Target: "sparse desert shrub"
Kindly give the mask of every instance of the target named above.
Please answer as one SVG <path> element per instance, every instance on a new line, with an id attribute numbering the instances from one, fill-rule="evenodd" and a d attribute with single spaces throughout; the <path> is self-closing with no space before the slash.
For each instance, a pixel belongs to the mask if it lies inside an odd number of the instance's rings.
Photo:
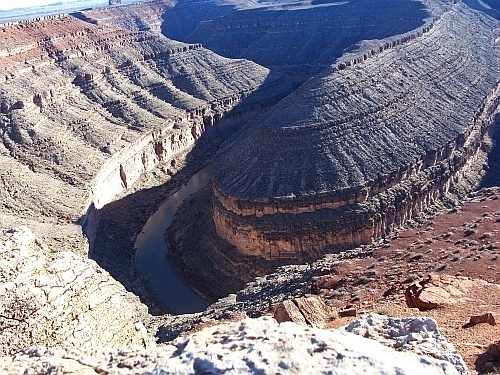
<path id="1" fill-rule="evenodd" d="M 441 271 L 445 269 L 446 269 L 447 265 L 445 264 L 441 264 L 439 265 L 438 265 L 436 269 L 437 271 Z"/>
<path id="2" fill-rule="evenodd" d="M 460 260 L 461 259 L 460 256 L 456 256 L 458 255 L 454 256 L 451 260 L 452 262 L 456 262 Z"/>
<path id="3" fill-rule="evenodd" d="M 367 284 L 372 280 L 368 277 L 363 275 L 359 277 L 355 284 L 358 285 L 363 285 Z"/>
<path id="4" fill-rule="evenodd" d="M 366 270 L 368 271 L 364 274 L 367 276 L 371 276 L 372 277 L 377 275 L 377 271 L 374 269 L 369 269 L 371 270 Z"/>
<path id="5" fill-rule="evenodd" d="M 331 296 L 334 297 L 341 297 L 343 294 L 341 290 L 342 289 L 335 289 L 331 292 Z"/>
<path id="6" fill-rule="evenodd" d="M 380 315 L 384 315 L 387 316 L 392 317 L 396 316 L 395 312 L 392 310 L 388 308 L 382 308 L 375 311 L 373 312 Z"/>
<path id="7" fill-rule="evenodd" d="M 480 237 L 480 239 L 486 239 L 491 237 L 493 235 L 489 232 L 484 232 Z"/>
<path id="8" fill-rule="evenodd" d="M 473 228 L 469 228 L 464 231 L 464 236 L 469 236 L 474 234 L 478 232 Z"/>

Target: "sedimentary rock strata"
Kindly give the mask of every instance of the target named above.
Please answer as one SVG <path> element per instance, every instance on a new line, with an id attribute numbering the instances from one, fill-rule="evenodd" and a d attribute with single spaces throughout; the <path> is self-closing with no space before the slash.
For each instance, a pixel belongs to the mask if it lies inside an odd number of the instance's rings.
<path id="1" fill-rule="evenodd" d="M 149 1 L 136 4 L 123 5 L 119 7 L 110 7 L 93 9 L 74 13 L 72 15 L 87 22 L 98 25 L 109 25 L 126 30 L 143 31 L 153 31 L 160 32 L 161 28 L 163 14 L 166 10 L 174 5 L 172 1 L 166 0 L 160 1 Z"/>
<path id="2" fill-rule="evenodd" d="M 404 39 L 363 62 L 325 73 L 308 82 L 272 109 L 263 119 L 243 131 L 219 152 L 214 171 L 213 218 L 219 235 L 244 254 L 260 256 L 267 259 L 284 258 L 312 259 L 329 250 L 335 250 L 370 242 L 424 209 L 437 198 L 448 192 L 475 159 L 484 133 L 498 104 L 499 61 L 495 20 L 472 11 L 460 3 L 446 10 L 421 36 Z"/>
<path id="3" fill-rule="evenodd" d="M 249 2 L 227 1 L 222 3 L 181 1 L 165 12 L 162 32 L 168 37 L 190 43 L 201 43 L 208 48 L 224 56 L 249 59 L 267 67 L 283 72 L 297 82 L 302 83 L 308 78 L 320 72 L 354 45 L 364 40 L 382 39 L 414 30 L 423 25 L 426 17 L 432 17 L 431 13 L 441 11 L 433 6 L 428 9 L 420 2 L 410 1 L 387 1 L 353 0 L 348 2 L 323 1 L 301 2 L 269 2 L 256 4 Z"/>
<path id="4" fill-rule="evenodd" d="M 105 23 L 96 25 L 70 16 L 63 16 L 34 22 L 24 22 L 3 26 L 0 42 L 0 126 L 2 130 L 1 160 L 4 167 L 1 190 L 5 225 L 29 221 L 42 237 L 60 237 L 76 230 L 74 224 L 82 215 L 81 222 L 91 243 L 97 226 L 96 211 L 115 197 L 118 193 L 131 187 L 142 173 L 152 169 L 160 163 L 182 163 L 183 157 L 206 130 L 219 126 L 238 126 L 262 109 L 283 96 L 291 87 L 282 76 L 247 60 L 233 60 L 220 57 L 197 44 L 188 45 L 169 40 L 159 34 L 137 31 L 125 31 Z M 80 234 L 79 248 L 86 248 Z M 60 226 L 61 231 L 53 231 L 53 224 Z"/>

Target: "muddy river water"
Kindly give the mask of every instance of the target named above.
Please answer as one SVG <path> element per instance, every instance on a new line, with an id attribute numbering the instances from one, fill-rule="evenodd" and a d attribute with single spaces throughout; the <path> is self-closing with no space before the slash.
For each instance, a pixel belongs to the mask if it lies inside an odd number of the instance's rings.
<path id="1" fill-rule="evenodd" d="M 209 183 L 212 177 L 212 166 L 210 165 L 196 173 L 180 190 L 168 197 L 148 220 L 142 230 L 138 235 L 135 244 L 135 266 L 137 271 L 146 282 L 148 289 L 153 292 L 158 300 L 168 307 L 172 314 L 182 314 L 203 311 L 210 303 L 196 293 L 174 270 L 170 262 L 169 251 L 164 235 L 165 231 L 169 227 L 178 208 L 186 198 L 195 193 Z"/>

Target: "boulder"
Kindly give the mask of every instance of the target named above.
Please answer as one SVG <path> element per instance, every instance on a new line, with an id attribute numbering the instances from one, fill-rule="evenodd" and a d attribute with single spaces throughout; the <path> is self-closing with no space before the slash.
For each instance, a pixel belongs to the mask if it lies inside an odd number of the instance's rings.
<path id="1" fill-rule="evenodd" d="M 337 316 L 336 310 L 328 306 L 320 299 L 317 297 L 311 296 L 309 297 L 296 298 L 292 300 L 286 300 L 280 303 L 275 307 L 273 316 L 277 322 L 291 321 L 301 325 L 307 325 L 318 328 L 324 328 L 328 322 Z"/>
<path id="2" fill-rule="evenodd" d="M 445 339 L 439 331 L 435 320 L 431 318 L 423 317 L 395 318 L 383 315 L 373 314 L 368 314 L 362 316 L 349 324 L 344 329 L 349 332 L 378 341 L 386 346 L 394 348 L 400 351 L 410 352 L 421 355 L 447 361 L 453 365 L 460 374 L 469 374 L 467 367 L 463 359 L 451 343 Z"/>
<path id="3" fill-rule="evenodd" d="M 487 349 L 487 353 L 488 353 L 495 357 L 497 360 L 500 359 L 500 340 L 498 340 L 489 345 Z"/>
<path id="4" fill-rule="evenodd" d="M 273 316 L 275 320 L 279 323 L 290 321 L 300 325 L 308 325 L 304 317 L 295 303 L 291 300 L 285 300 L 276 305 L 274 309 Z"/>
<path id="5" fill-rule="evenodd" d="M 489 312 L 484 314 L 480 315 L 471 316 L 470 318 L 469 325 L 474 325 L 482 323 L 487 323 L 493 326 L 497 325 L 496 324 L 496 321 L 494 316 L 493 313 Z"/>
<path id="6" fill-rule="evenodd" d="M 486 281 L 473 279 L 460 276 L 443 275 L 431 274 L 420 280 L 416 281 L 407 287 L 405 291 L 405 297 L 408 307 L 413 308 L 417 308 L 421 311 L 425 311 L 454 304 L 460 301 L 465 301 L 469 292 L 476 288 L 484 287 L 489 285 Z"/>

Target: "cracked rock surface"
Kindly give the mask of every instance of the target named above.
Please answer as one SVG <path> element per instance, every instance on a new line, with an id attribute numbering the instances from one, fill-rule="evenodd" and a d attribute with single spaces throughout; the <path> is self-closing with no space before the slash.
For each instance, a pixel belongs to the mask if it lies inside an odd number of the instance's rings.
<path id="1" fill-rule="evenodd" d="M 33 345 L 62 346 L 72 346 L 88 350 L 103 346 L 150 345 L 150 340 L 139 318 L 148 312 L 138 298 L 127 291 L 92 260 L 85 259 L 71 252 L 61 252 L 53 253 L 35 238 L 31 231 L 25 227 L 19 227 L 2 232 L 0 240 L 0 327 L 0 346 L 2 354 L 12 354 Z"/>
<path id="2" fill-rule="evenodd" d="M 468 374 L 468 370 L 464 361 L 450 342 L 445 339 L 438 330 L 437 322 L 433 318 L 420 317 L 394 318 L 383 315 L 373 314 L 367 314 L 352 322 L 344 328 L 346 331 L 375 340 L 389 347 L 392 347 L 400 351 L 407 351 L 447 361 L 453 364 L 461 374 Z"/>

